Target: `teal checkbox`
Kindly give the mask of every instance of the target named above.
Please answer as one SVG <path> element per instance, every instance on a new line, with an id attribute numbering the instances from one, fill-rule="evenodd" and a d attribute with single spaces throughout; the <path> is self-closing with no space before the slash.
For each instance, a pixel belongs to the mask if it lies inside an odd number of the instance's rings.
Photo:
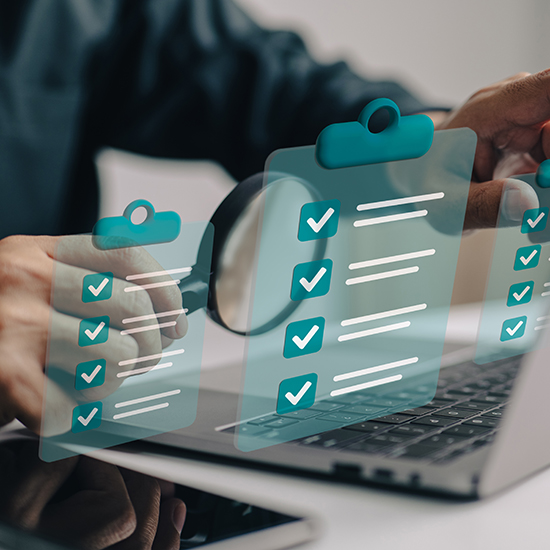
<path id="1" fill-rule="evenodd" d="M 277 414 L 286 414 L 290 412 L 306 409 L 314 405 L 315 400 L 318 376 L 314 373 L 303 375 L 283 380 L 279 386 L 276 410 Z"/>
<path id="2" fill-rule="evenodd" d="M 340 201 L 335 199 L 305 204 L 301 210 L 299 223 L 298 238 L 301 242 L 332 237 L 337 233 L 340 210 Z"/>
<path id="3" fill-rule="evenodd" d="M 548 219 L 549 207 L 541 207 L 543 208 L 530 209 L 525 212 L 523 218 L 521 229 L 521 233 L 532 233 L 542 231 L 546 228 L 547 223 Z"/>
<path id="4" fill-rule="evenodd" d="M 534 286 L 534 281 L 529 281 L 527 282 L 514 284 L 510 286 L 507 302 L 507 306 L 511 307 L 519 305 L 523 305 L 529 303 L 532 298 Z"/>
<path id="5" fill-rule="evenodd" d="M 106 365 L 106 360 L 104 359 L 95 360 L 79 363 L 76 368 L 75 387 L 76 390 L 83 390 L 103 385 L 105 381 Z"/>
<path id="6" fill-rule="evenodd" d="M 98 401 L 78 406 L 73 409 L 72 422 L 72 433 L 78 433 L 98 428 L 101 424 L 102 414 L 102 403 Z"/>
<path id="7" fill-rule="evenodd" d="M 113 273 L 109 272 L 87 275 L 83 278 L 82 299 L 84 303 L 96 302 L 106 300 L 112 296 L 113 286 Z"/>
<path id="8" fill-rule="evenodd" d="M 79 346 L 83 347 L 98 344 L 104 343 L 107 341 L 109 333 L 109 325 L 110 321 L 108 316 L 101 316 L 99 317 L 85 319 L 80 322 L 79 335 Z"/>
<path id="9" fill-rule="evenodd" d="M 289 324 L 286 329 L 283 356 L 286 358 L 292 358 L 318 352 L 322 346 L 325 320 L 322 316 L 314 318 L 295 322 Z"/>
<path id="10" fill-rule="evenodd" d="M 541 245 L 535 245 L 522 247 L 517 250 L 514 265 L 514 270 L 519 271 L 533 268 L 537 267 L 540 259 L 541 251 Z"/>
<path id="11" fill-rule="evenodd" d="M 299 264 L 294 268 L 291 287 L 291 299 L 294 301 L 299 301 L 304 299 L 317 297 L 326 295 L 329 291 L 330 287 L 333 263 L 330 259 L 325 259 L 320 261 L 316 261 Z"/>
<path id="12" fill-rule="evenodd" d="M 500 340 L 503 342 L 515 339 L 521 338 L 525 333 L 526 326 L 527 322 L 527 316 L 522 316 L 503 321 Z"/>

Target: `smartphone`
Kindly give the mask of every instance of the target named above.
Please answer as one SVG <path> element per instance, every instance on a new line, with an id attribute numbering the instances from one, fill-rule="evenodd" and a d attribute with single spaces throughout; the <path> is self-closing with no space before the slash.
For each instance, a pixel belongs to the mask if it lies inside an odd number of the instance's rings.
<path id="1" fill-rule="evenodd" d="M 230 499 L 219 495 L 147 476 L 141 473 L 87 457 L 47 464 L 38 459 L 37 442 L 27 441 L 0 443 L 0 550 L 45 550 L 111 548 L 148 548 L 154 550 L 194 549 L 217 550 L 277 550 L 296 546 L 315 538 L 316 526 L 313 520 Z M 150 531 L 153 524 L 156 532 L 148 543 L 130 539 L 105 544 L 105 534 L 119 528 L 124 533 L 125 525 L 116 522 L 117 514 L 130 500 L 138 522 L 133 534 L 140 532 L 140 522 L 148 527 L 143 532 Z M 188 508 L 179 540 L 171 521 L 172 513 L 164 514 L 163 505 L 180 498 Z M 153 485 L 161 488 L 160 502 L 149 489 Z M 20 506 L 31 501 L 32 505 Z"/>

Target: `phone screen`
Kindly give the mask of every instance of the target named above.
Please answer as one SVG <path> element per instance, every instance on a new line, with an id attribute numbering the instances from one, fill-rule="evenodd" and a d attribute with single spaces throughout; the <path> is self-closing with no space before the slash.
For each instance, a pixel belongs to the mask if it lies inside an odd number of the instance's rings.
<path id="1" fill-rule="evenodd" d="M 110 548 L 114 550 L 131 549 L 169 550 L 199 548 L 255 550 L 281 548 L 311 539 L 311 530 L 306 520 L 152 477 L 84 456 L 74 457 L 53 463 L 45 463 L 38 458 L 38 444 L 37 440 L 19 439 L 0 443 L 0 549 L 50 550 L 63 548 L 96 550 Z"/>

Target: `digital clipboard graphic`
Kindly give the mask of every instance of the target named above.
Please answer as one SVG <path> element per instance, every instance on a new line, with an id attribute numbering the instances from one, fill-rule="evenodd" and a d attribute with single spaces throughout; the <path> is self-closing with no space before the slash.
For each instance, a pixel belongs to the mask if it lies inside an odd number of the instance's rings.
<path id="1" fill-rule="evenodd" d="M 94 449 L 104 448 L 189 426 L 195 421 L 206 316 L 207 293 L 202 293 L 187 320 L 187 333 L 181 337 L 186 304 L 182 303 L 181 287 L 190 279 L 204 278 L 203 284 L 208 286 L 214 227 L 208 222 L 182 223 L 176 211 L 156 212 L 152 204 L 144 200 L 137 200 L 128 205 L 123 215 L 101 219 L 94 228 L 93 234 L 63 237 L 57 242 L 51 300 L 52 310 L 50 322 L 40 457 L 49 462 Z M 144 208 L 148 216 L 141 224 L 132 223 L 132 213 L 139 208 Z"/>
<path id="2" fill-rule="evenodd" d="M 291 440 L 320 441 L 325 447 L 339 444 L 326 435 L 334 430 L 424 405 L 433 398 L 438 378 L 476 145 L 476 134 L 467 128 L 434 132 L 432 121 L 425 115 L 401 116 L 396 103 L 384 98 L 368 104 L 356 122 L 331 125 L 321 132 L 316 145 L 275 151 L 266 162 L 262 214 L 258 239 L 255 285 L 251 308 L 251 326 L 261 326 L 275 309 L 290 300 L 295 306 L 287 318 L 269 331 L 249 338 L 238 423 L 235 429 L 235 446 L 242 451 L 252 451 Z M 372 133 L 367 126 L 372 115 L 381 109 L 388 111 L 390 123 L 381 133 Z"/>

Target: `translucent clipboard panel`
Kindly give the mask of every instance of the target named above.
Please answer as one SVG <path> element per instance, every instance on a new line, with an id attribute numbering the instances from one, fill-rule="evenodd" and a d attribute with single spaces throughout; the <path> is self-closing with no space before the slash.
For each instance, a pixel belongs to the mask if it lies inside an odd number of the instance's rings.
<path id="1" fill-rule="evenodd" d="M 180 225 L 179 215 L 172 213 L 156 213 L 155 224 L 144 222 L 134 233 L 124 230 L 124 217 L 103 219 L 102 234 L 73 236 L 60 239 L 56 248 L 48 354 L 40 457 L 49 462 L 98 448 L 104 448 L 189 426 L 195 421 L 205 325 L 207 292 L 201 293 L 192 313 L 187 318 L 189 331 L 180 339 L 178 320 L 186 307 L 181 302 L 181 288 L 191 281 L 207 288 L 214 228 L 208 221 Z"/>
<path id="2" fill-rule="evenodd" d="M 533 188 L 539 198 L 539 207 L 525 211 L 519 225 L 511 226 L 504 216 L 500 215 L 479 330 L 475 361 L 479 364 L 515 356 L 537 349 L 541 343 L 540 336 L 543 329 L 547 328 L 550 323 L 550 226 L 548 219 L 550 204 L 550 187 L 540 185 L 546 181 L 541 176 L 548 163 L 543 163 L 537 175 L 530 174 L 513 177 L 527 183 Z"/>
<path id="3" fill-rule="evenodd" d="M 418 158 L 388 162 L 327 169 L 319 165 L 315 146 L 276 151 L 268 160 L 251 319 L 251 327 L 266 326 L 274 311 L 284 311 L 284 321 L 274 322 L 272 330 L 250 337 L 235 444 L 240 450 L 249 451 L 305 437 L 424 405 L 433 398 L 437 383 L 475 151 L 476 135 L 468 129 L 435 132 L 429 151 Z M 363 158 L 352 150 L 350 158 Z M 414 129 L 405 138 L 414 139 Z"/>

